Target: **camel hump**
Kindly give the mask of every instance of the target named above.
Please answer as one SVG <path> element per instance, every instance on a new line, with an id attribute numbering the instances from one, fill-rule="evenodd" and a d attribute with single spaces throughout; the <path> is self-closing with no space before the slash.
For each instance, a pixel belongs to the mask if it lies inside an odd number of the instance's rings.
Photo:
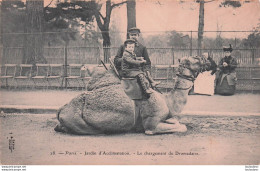
<path id="1" fill-rule="evenodd" d="M 136 78 L 122 78 L 121 83 L 121 84 L 123 87 L 125 92 L 130 99 L 135 100 L 142 99 L 144 98 L 143 95 L 142 91 L 138 83 Z"/>

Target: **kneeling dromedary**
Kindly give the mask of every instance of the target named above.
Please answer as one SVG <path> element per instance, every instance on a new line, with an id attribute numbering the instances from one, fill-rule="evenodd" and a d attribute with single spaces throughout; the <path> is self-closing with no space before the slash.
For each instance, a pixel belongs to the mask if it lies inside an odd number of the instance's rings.
<path id="1" fill-rule="evenodd" d="M 56 131 L 75 134 L 88 135 L 116 133 L 134 131 L 143 131 L 148 135 L 167 133 L 186 132 L 187 128 L 176 119 L 176 116 L 180 114 L 187 101 L 188 93 L 192 86 L 195 79 L 195 75 L 201 70 L 205 63 L 206 62 L 199 57 L 185 57 L 180 60 L 176 83 L 172 91 L 166 94 L 161 94 L 153 90 L 153 92 L 148 99 L 136 100 L 131 100 L 126 94 L 119 78 L 115 74 L 113 70 L 106 70 L 102 67 L 96 67 L 90 73 L 92 77 L 88 85 L 87 90 L 72 100 L 67 104 L 60 108 L 57 114 L 57 118 L 60 122 L 55 129 Z"/>

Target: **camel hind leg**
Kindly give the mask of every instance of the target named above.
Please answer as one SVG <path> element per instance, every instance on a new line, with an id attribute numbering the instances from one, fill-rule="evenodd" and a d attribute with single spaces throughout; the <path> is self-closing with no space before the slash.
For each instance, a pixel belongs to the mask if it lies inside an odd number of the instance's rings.
<path id="1" fill-rule="evenodd" d="M 92 135 L 101 134 L 104 132 L 92 126 L 83 119 L 82 116 L 83 108 L 81 107 L 77 107 L 81 105 L 65 105 L 58 111 L 57 115 L 57 119 L 58 119 L 60 123 L 56 126 L 54 130 L 58 132 L 73 133 L 73 134 L 86 135 Z"/>
<path id="2" fill-rule="evenodd" d="M 67 117 L 66 119 L 60 118 L 60 120 L 59 120 L 62 125 L 66 125 L 65 130 L 67 130 L 67 132 L 82 135 L 94 135 L 101 134 L 104 132 L 92 126 L 87 123 L 80 117 L 71 117 L 68 119 Z"/>

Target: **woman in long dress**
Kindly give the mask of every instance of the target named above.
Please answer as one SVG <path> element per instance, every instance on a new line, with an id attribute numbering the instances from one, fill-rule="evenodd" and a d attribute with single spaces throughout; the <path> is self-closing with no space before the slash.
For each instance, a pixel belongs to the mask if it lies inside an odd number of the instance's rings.
<path id="1" fill-rule="evenodd" d="M 232 56 L 231 55 L 232 50 L 233 50 L 231 45 L 228 46 L 230 47 L 224 47 L 223 49 L 225 53 L 225 57 L 221 59 L 218 66 L 220 71 L 217 73 L 216 82 L 216 87 L 215 92 L 216 94 L 227 95 L 232 95 L 235 93 L 236 85 L 237 81 L 236 72 L 235 70 L 238 64 L 236 58 Z"/>
<path id="2" fill-rule="evenodd" d="M 200 73 L 199 74 L 194 82 L 194 93 L 196 94 L 213 95 L 214 95 L 214 89 L 215 73 L 217 70 L 217 66 L 213 59 L 210 57 L 208 53 L 203 53 L 203 57 L 207 60 L 207 64 L 205 68 L 205 70 Z"/>

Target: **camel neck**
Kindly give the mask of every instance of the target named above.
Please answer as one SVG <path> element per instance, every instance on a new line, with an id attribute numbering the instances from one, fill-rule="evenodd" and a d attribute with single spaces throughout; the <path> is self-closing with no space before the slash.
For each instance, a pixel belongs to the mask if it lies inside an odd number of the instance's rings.
<path id="1" fill-rule="evenodd" d="M 191 79 L 188 79 L 182 76 L 180 76 L 182 77 L 178 76 L 176 83 L 174 87 L 173 91 L 178 90 L 189 90 L 193 85 L 193 81 L 195 80 Z"/>

